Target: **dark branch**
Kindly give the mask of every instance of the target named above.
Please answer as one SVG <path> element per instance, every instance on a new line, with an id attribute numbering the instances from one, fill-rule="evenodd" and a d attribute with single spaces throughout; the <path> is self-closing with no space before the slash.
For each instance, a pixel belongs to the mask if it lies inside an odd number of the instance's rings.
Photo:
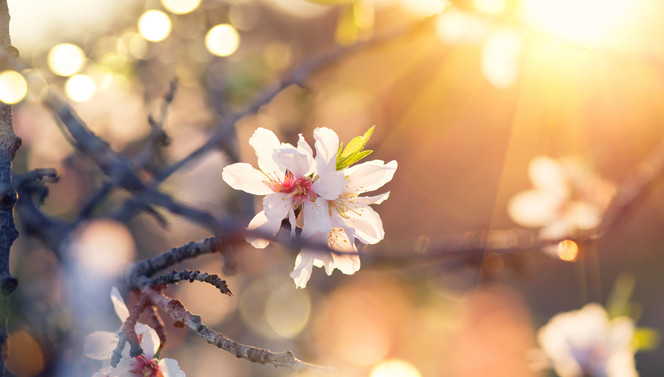
<path id="1" fill-rule="evenodd" d="M 194 280 L 207 283 L 217 288 L 222 294 L 226 294 L 232 297 L 232 293 L 228 287 L 226 281 L 222 280 L 219 276 L 214 274 L 210 275 L 199 271 L 184 270 L 180 271 L 173 271 L 169 273 L 152 280 L 148 285 L 149 286 L 156 288 L 170 284 L 178 283 L 183 280 L 188 280 L 192 283 Z"/>

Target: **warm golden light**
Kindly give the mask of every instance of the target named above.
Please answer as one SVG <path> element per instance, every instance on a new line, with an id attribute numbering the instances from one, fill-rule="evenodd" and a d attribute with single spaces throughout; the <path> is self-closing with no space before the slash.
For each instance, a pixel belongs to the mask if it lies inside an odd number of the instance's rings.
<path id="1" fill-rule="evenodd" d="M 25 78 L 18 72 L 11 70 L 0 72 L 0 101 L 1 101 L 7 104 L 14 104 L 19 102 L 24 99 L 27 93 L 27 83 Z"/>
<path id="2" fill-rule="evenodd" d="M 163 12 L 156 10 L 148 10 L 139 18 L 138 25 L 139 32 L 144 39 L 153 42 L 159 42 L 167 38 L 171 30 L 171 21 L 168 15 Z"/>
<path id="3" fill-rule="evenodd" d="M 82 69 L 86 61 L 86 56 L 83 50 L 79 47 L 73 44 L 67 43 L 62 43 L 52 47 L 48 53 L 47 60 L 49 68 L 56 74 L 62 76 L 70 76 L 75 74 Z"/>
<path id="4" fill-rule="evenodd" d="M 375 366 L 371 371 L 370 377 L 422 377 L 422 376 L 418 369 L 410 363 L 403 360 L 397 359 L 392 359 L 390 360 L 383 361 Z"/>
<path id="5" fill-rule="evenodd" d="M 519 63 L 522 44 L 522 39 L 520 34 L 509 29 L 497 29 L 488 36 L 484 45 L 482 53 L 482 71 L 484 75 L 491 84 L 498 88 L 505 89 L 511 87 L 516 80 L 519 70 Z"/>
<path id="6" fill-rule="evenodd" d="M 504 0 L 473 0 L 473 4 L 476 9 L 481 12 L 488 13 L 497 14 L 503 11 L 505 5 Z"/>
<path id="7" fill-rule="evenodd" d="M 219 24 L 210 29 L 206 35 L 205 42 L 206 47 L 212 54 L 224 57 L 232 55 L 236 51 L 239 46 L 240 39 L 239 34 L 233 26 L 229 24 Z"/>
<path id="8" fill-rule="evenodd" d="M 44 367 L 44 358 L 42 350 L 38 342 L 29 334 L 23 331 L 18 331 L 10 334 L 7 340 L 8 346 L 12 351 L 8 353 L 8 357 L 5 361 L 6 368 L 16 376 L 29 377 L 34 376 L 43 371 Z"/>
<path id="9" fill-rule="evenodd" d="M 405 9 L 409 12 L 416 15 L 421 16 L 429 16 L 437 14 L 443 11 L 451 2 L 446 1 L 436 0 L 402 0 L 402 4 Z"/>
<path id="10" fill-rule="evenodd" d="M 624 20 L 625 12 L 630 4 L 630 0 L 559 0 L 555 1 L 545 0 L 523 0 L 521 4 L 521 10 L 526 23 L 535 28 L 549 32 L 557 36 L 581 42 L 596 42 L 618 26 Z"/>
<path id="11" fill-rule="evenodd" d="M 65 84 L 65 91 L 68 97 L 72 100 L 76 102 L 85 102 L 89 100 L 93 97 L 96 92 L 96 85 L 93 79 L 86 75 L 81 74 L 70 77 Z"/>
<path id="12" fill-rule="evenodd" d="M 578 246 L 574 241 L 570 240 L 565 240 L 558 243 L 557 254 L 560 259 L 564 261 L 570 262 L 575 261 L 578 255 L 579 250 Z"/>
<path id="13" fill-rule="evenodd" d="M 184 14 L 189 13 L 195 10 L 200 4 L 202 0 L 160 0 L 165 9 L 172 13 L 177 14 Z"/>

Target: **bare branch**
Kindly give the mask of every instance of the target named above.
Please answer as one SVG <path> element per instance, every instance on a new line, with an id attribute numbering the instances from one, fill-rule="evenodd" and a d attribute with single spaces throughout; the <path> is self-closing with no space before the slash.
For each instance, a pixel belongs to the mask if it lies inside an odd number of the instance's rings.
<path id="1" fill-rule="evenodd" d="M 192 283 L 194 280 L 207 283 L 217 288 L 222 294 L 226 294 L 232 297 L 232 293 L 228 287 L 226 281 L 221 279 L 218 275 L 212 274 L 212 275 L 198 271 L 187 270 L 173 271 L 152 280 L 147 286 L 158 287 L 167 285 L 177 283 L 183 280 L 188 280 Z"/>
<path id="2" fill-rule="evenodd" d="M 335 369 L 316 365 L 304 362 L 294 357 L 293 353 L 289 351 L 279 352 L 279 353 L 257 347 L 242 344 L 232 340 L 223 334 L 213 330 L 202 323 L 200 316 L 195 315 L 190 312 L 178 301 L 165 296 L 158 291 L 151 288 L 143 288 L 140 292 L 148 297 L 157 306 L 171 317 L 175 322 L 176 326 L 186 326 L 204 338 L 207 342 L 216 346 L 238 357 L 263 364 L 270 364 L 280 367 L 286 367 L 297 371 L 304 370 L 308 370 L 323 375 L 334 375 Z"/>

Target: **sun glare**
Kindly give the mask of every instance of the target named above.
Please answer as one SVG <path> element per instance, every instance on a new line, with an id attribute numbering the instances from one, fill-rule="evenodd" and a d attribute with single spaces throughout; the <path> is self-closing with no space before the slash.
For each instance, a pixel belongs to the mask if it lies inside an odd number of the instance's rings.
<path id="1" fill-rule="evenodd" d="M 631 4 L 631 0 L 558 0 L 554 1 L 546 0 L 522 0 L 521 9 L 525 22 L 532 27 L 561 37 L 579 42 L 587 42 L 594 43 L 598 42 L 620 26 L 625 19 L 627 7 Z"/>

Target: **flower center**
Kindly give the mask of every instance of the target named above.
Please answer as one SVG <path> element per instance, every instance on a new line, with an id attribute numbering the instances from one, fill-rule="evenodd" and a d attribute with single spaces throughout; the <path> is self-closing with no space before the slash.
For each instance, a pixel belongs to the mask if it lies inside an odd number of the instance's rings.
<path id="1" fill-rule="evenodd" d="M 156 359 L 149 360 L 141 355 L 136 358 L 135 367 L 132 371 L 132 373 L 138 376 L 143 377 L 165 377 L 161 371 Z"/>
<path id="2" fill-rule="evenodd" d="M 315 193 L 309 190 L 313 182 L 311 178 L 307 176 L 298 178 L 295 178 L 291 172 L 287 172 L 280 186 L 278 192 L 287 193 L 292 199 L 296 205 L 301 205 L 305 199 L 315 199 Z"/>

